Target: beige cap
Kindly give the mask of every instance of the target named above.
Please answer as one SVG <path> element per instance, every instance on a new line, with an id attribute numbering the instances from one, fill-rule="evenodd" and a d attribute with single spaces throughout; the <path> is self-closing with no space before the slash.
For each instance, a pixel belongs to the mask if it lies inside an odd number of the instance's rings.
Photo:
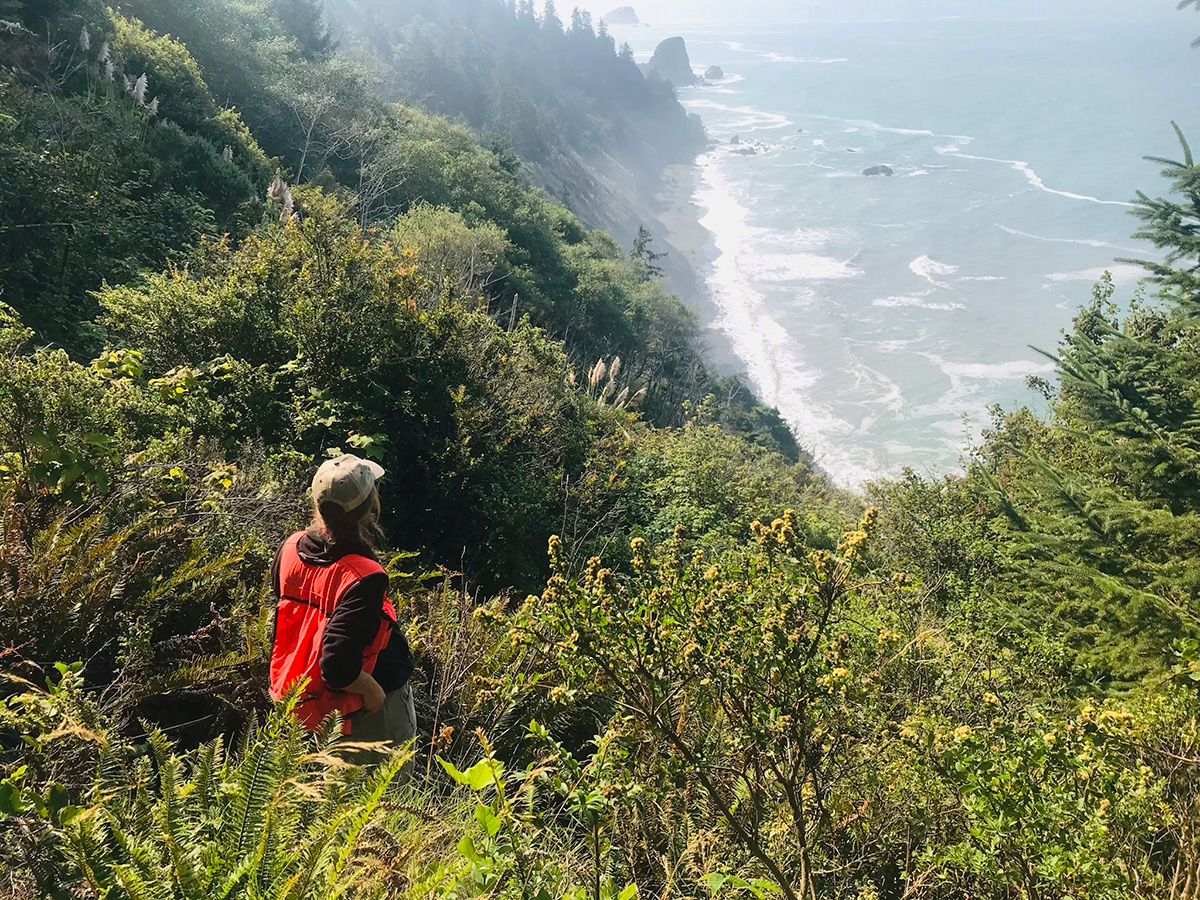
<path id="1" fill-rule="evenodd" d="M 385 474 L 384 468 L 376 463 L 346 454 L 322 464 L 313 478 L 312 491 L 314 501 L 318 506 L 324 503 L 333 503 L 348 512 L 357 508 L 370 496 L 377 480 Z"/>

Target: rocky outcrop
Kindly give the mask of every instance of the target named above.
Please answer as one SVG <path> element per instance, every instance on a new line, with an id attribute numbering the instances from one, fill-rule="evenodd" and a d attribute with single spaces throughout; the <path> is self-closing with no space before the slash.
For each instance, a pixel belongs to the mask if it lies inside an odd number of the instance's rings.
<path id="1" fill-rule="evenodd" d="M 878 165 L 866 169 L 863 174 L 867 176 L 887 176 L 889 177 L 894 175 L 893 169 L 886 165 Z"/>
<path id="2" fill-rule="evenodd" d="M 719 66 L 714 65 L 710 67 L 705 71 L 704 76 L 705 80 L 721 80 L 726 77 L 723 69 Z"/>
<path id="3" fill-rule="evenodd" d="M 685 41 L 682 37 L 672 37 L 660 43 L 651 59 L 644 69 L 646 76 L 654 75 L 676 87 L 692 85 L 697 80 L 692 68 Z"/>
<path id="4" fill-rule="evenodd" d="M 628 6 L 624 6 L 614 10 L 602 17 L 601 22 L 607 26 L 638 25 L 640 21 L 634 9 Z"/>
<path id="5" fill-rule="evenodd" d="M 767 152 L 772 148 L 768 145 L 752 139 L 743 140 L 740 135 L 736 135 L 729 141 L 729 152 L 733 154 L 744 156 L 752 156 Z"/>

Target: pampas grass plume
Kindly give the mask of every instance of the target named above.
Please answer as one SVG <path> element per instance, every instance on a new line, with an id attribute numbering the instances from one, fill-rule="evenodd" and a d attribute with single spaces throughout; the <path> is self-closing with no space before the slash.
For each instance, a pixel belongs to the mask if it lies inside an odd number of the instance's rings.
<path id="1" fill-rule="evenodd" d="M 143 73 L 136 81 L 133 86 L 132 93 L 133 100 L 140 106 L 146 106 L 145 101 L 148 85 L 148 78 L 146 73 Z"/>

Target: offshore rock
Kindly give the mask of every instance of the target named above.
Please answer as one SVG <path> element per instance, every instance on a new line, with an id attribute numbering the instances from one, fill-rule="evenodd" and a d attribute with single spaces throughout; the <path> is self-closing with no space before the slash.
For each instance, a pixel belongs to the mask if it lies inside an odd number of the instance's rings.
<path id="1" fill-rule="evenodd" d="M 670 83 L 676 87 L 692 85 L 697 80 L 692 68 L 684 39 L 680 37 L 672 37 L 660 43 L 646 68 L 647 74 L 654 73 L 661 79 Z"/>
<path id="2" fill-rule="evenodd" d="M 708 80 L 720 80 L 725 78 L 725 74 L 722 68 L 714 65 L 707 69 L 704 74 L 704 78 Z"/>
<path id="3" fill-rule="evenodd" d="M 601 18 L 602 23 L 609 26 L 620 25 L 639 25 L 640 21 L 634 9 L 628 6 L 616 8 Z"/>
<path id="4" fill-rule="evenodd" d="M 867 176 L 887 176 L 889 177 L 894 175 L 894 171 L 887 165 L 878 165 L 866 169 L 863 174 Z"/>

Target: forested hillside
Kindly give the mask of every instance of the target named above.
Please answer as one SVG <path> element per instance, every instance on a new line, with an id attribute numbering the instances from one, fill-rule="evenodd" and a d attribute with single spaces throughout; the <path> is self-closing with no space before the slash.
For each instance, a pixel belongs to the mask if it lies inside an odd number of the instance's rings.
<path id="1" fill-rule="evenodd" d="M 645 140 L 665 160 L 689 142 L 687 117 L 635 116 L 629 108 L 678 109 L 661 86 L 634 80 L 623 56 L 581 16 L 557 35 L 554 16 L 496 3 L 338 4 L 335 33 L 312 0 L 210 0 L 103 5 L 92 0 L 0 0 L 0 668 L 0 879 L 13 898 L 616 898 L 1173 898 L 1200 898 L 1200 474 L 1199 254 L 1200 171 L 1187 145 L 1164 165 L 1166 187 L 1138 198 L 1142 237 L 1165 254 L 1132 297 L 1102 281 L 1058 350 L 1048 418 L 1002 409 L 961 473 L 932 482 L 910 473 L 852 496 L 814 473 L 785 425 L 738 383 L 709 374 L 689 311 L 665 290 L 650 257 L 588 227 L 532 183 L 546 160 L 611 140 L 614 153 Z M 380 461 L 391 590 L 415 653 L 419 732 L 411 777 L 398 777 L 407 753 L 366 769 L 350 764 L 335 723 L 311 738 L 264 692 L 274 610 L 268 572 L 278 541 L 307 522 L 307 484 L 318 461 L 346 450 Z M 621 104 L 591 88 L 606 73 L 629 82 Z M 563 73 L 571 61 L 591 74 L 577 83 Z"/>
<path id="2" fill-rule="evenodd" d="M 662 166 L 690 160 L 704 144 L 703 126 L 681 108 L 670 85 L 656 76 L 643 78 L 627 45 L 619 47 L 602 22 L 595 28 L 590 13 L 577 9 L 560 18 L 553 1 L 536 11 L 532 0 L 510 3 L 482 0 L 448 3 L 425 1 L 338 0 L 328 5 L 340 46 L 364 65 L 384 97 L 411 103 L 470 125 L 493 147 L 510 148 L 527 161 L 535 181 L 593 225 L 610 231 L 628 245 L 641 225 L 652 225 Z"/>

